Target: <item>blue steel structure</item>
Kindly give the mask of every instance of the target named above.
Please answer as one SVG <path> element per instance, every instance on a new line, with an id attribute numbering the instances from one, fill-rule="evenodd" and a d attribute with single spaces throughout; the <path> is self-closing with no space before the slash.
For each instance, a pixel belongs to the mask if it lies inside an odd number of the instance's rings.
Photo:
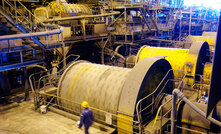
<path id="1" fill-rule="evenodd" d="M 40 64 L 41 66 L 45 61 L 45 50 L 52 49 L 40 41 L 39 36 L 46 36 L 63 33 L 64 29 L 56 25 L 47 25 L 40 23 L 41 29 L 33 22 L 34 16 L 24 7 L 30 14 L 26 15 L 23 14 L 16 8 L 16 1 L 11 8 L 4 7 L 4 3 L 2 8 L 0 5 L 0 28 L 1 26 L 0 35 L 0 39 L 1 43 L 0 48 L 0 79 L 2 79 L 0 82 L 0 97 L 10 94 L 10 90 L 13 88 L 10 85 L 17 82 L 18 86 L 12 86 L 15 87 L 19 87 L 20 83 L 17 79 L 22 76 L 21 84 L 25 85 L 25 101 L 28 97 L 28 81 L 27 83 L 28 77 L 28 69 L 25 68 L 28 66 Z M 22 39 L 22 44 L 11 45 L 9 41 L 16 39 Z M 11 81 L 8 76 L 13 70 L 16 76 L 10 76 Z M 9 5 L 13 5 L 10 1 L 6 1 Z M 49 31 L 41 31 L 46 29 L 49 28 Z M 4 42 L 1 42 L 6 40 L 6 44 L 2 43 Z M 27 20 L 27 23 L 22 21 Z M 58 42 L 58 45 L 60 45 L 60 42 Z M 20 18 L 23 17 L 23 19 Z"/>
<path id="2" fill-rule="evenodd" d="M 0 66 L 0 72 L 1 72 L 14 69 L 28 66 L 38 64 L 44 63 L 44 60 L 35 60 L 31 61 L 20 63 L 3 66 Z"/>

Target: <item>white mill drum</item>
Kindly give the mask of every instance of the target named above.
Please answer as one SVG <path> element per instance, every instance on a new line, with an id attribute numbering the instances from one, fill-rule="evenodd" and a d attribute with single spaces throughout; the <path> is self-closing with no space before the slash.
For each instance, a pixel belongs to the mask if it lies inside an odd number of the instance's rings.
<path id="1" fill-rule="evenodd" d="M 149 94 L 153 92 L 158 85 L 166 74 L 171 68 L 170 64 L 165 59 L 147 58 L 139 62 L 133 69 L 117 67 L 103 65 L 93 64 L 89 62 L 85 61 L 80 61 L 72 63 L 65 71 L 62 76 L 59 82 L 58 87 L 58 103 L 64 108 L 74 111 L 75 115 L 80 113 L 80 103 L 83 101 L 88 101 L 91 107 L 103 110 L 110 113 L 118 115 L 118 117 L 112 117 L 112 124 L 118 126 L 118 133 L 131 133 L 134 131 L 133 127 L 134 123 L 132 122 L 137 119 L 134 117 L 136 104 L 140 99 Z M 105 122 L 105 113 L 93 110 L 95 120 Z M 173 83 L 167 85 L 166 90 L 167 92 L 171 92 L 173 88 Z M 165 79 L 169 79 L 173 78 L 173 74 L 171 74 Z M 150 104 L 150 102 L 146 102 L 141 105 Z"/>

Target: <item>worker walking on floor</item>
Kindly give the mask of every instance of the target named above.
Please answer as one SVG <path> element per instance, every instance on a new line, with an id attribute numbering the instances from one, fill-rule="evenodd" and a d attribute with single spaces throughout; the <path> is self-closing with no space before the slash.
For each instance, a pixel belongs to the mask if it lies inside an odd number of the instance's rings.
<path id="1" fill-rule="evenodd" d="M 80 128 L 84 125 L 85 130 L 85 134 L 88 134 L 88 130 L 91 125 L 92 125 L 93 121 L 93 114 L 91 109 L 87 107 L 89 107 L 89 106 L 88 102 L 84 101 L 83 101 L 81 105 L 85 108 L 82 113 L 81 115 L 80 124 L 77 126 Z"/>

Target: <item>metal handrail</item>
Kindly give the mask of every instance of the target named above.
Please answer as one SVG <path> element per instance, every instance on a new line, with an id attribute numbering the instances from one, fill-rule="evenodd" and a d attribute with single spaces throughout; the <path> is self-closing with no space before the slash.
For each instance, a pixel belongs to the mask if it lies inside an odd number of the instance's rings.
<path id="1" fill-rule="evenodd" d="M 29 12 L 37 21 L 38 19 L 38 22 L 42 25 L 44 25 L 38 17 L 33 14 L 32 13 L 32 12 L 25 7 L 20 1 L 21 0 L 17 0 L 25 10 Z"/>
<path id="2" fill-rule="evenodd" d="M 40 85 L 43 80 L 45 82 L 47 80 L 50 81 L 50 85 L 54 83 L 49 79 L 52 78 L 55 76 L 57 77 L 55 78 L 59 78 L 59 76 L 61 76 L 63 72 L 66 68 L 62 68 L 61 70 L 53 74 L 49 74 L 41 77 L 38 81 L 38 86 L 37 90 L 40 90 Z M 46 83 L 45 83 L 44 83 L 43 87 L 47 86 L 46 85 Z"/>
<path id="3" fill-rule="evenodd" d="M 41 31 L 31 20 L 27 19 L 27 16 L 26 16 L 19 11 L 16 7 L 14 7 L 12 3 L 11 4 L 9 0 L 4 0 L 5 3 L 7 3 L 7 5 L 11 7 L 15 12 L 16 10 L 16 15 L 12 15 L 15 17 L 16 17 L 16 20 L 17 18 L 21 25 L 22 23 L 23 25 L 23 21 L 19 19 L 17 15 L 17 12 L 22 18 L 23 16 L 23 20 L 25 19 L 27 22 L 35 27 L 40 31 Z M 29 11 L 19 0 L 15 0 L 18 1 L 20 3 L 23 8 L 25 8 L 26 11 L 30 13 L 31 13 L 31 15 L 35 18 L 37 19 L 35 15 L 34 17 L 33 14 L 32 15 L 31 11 Z M 39 22 L 41 25 L 45 25 L 43 23 Z M 27 28 L 31 30 L 29 27 L 25 27 Z M 10 12 L 9 10 L 10 14 L 13 14 Z"/>
<path id="4" fill-rule="evenodd" d="M 1 9 L 1 14 L 3 14 L 6 19 L 10 22 L 14 24 L 15 26 L 23 32 L 23 34 L 18 34 L 2 36 L 0 39 L 1 40 L 9 40 L 13 39 L 28 38 L 30 37 L 34 42 L 36 44 L 43 48 L 45 47 L 37 37 L 42 36 L 46 36 L 46 37 L 48 40 L 47 36 L 53 35 L 56 34 L 60 35 L 59 34 L 64 31 L 64 28 L 60 26 L 56 25 L 49 25 L 41 23 L 46 29 L 45 29 L 47 31 L 41 32 L 41 31 L 41 29 L 37 26 L 29 19 L 27 19 L 25 15 L 20 12 L 16 7 L 16 3 L 15 6 L 15 7 L 8 1 L 10 0 L 4 0 L 5 3 L 9 6 L 16 12 L 15 15 L 11 12 L 7 10 Z M 26 26 L 28 25 L 24 24 L 22 20 L 21 21 L 17 15 L 18 14 L 22 16 L 27 22 L 28 23 L 32 25 L 30 26 Z M 40 32 L 32 32 L 33 28 L 33 27 L 37 28 L 34 30 L 38 31 L 36 30 L 40 31 Z M 16 18 L 16 21 L 12 19 L 15 18 Z M 51 29 L 53 30 L 49 30 L 49 31 L 47 29 Z M 5 12 L 7 13 L 4 13 Z"/>
<path id="5" fill-rule="evenodd" d="M 58 79 L 63 73 L 63 71 L 68 67 L 66 66 L 65 66 L 57 72 L 52 74 L 48 74 L 41 77 L 38 81 L 38 86 L 37 90 L 40 91 L 40 85 L 42 81 L 45 82 L 47 80 L 48 80 L 50 84 L 48 85 L 50 85 L 54 84 L 51 78 Z M 67 59 L 72 56 L 77 56 L 77 58 L 72 62 L 74 62 L 79 59 L 80 56 L 78 55 L 72 55 L 74 54 L 70 55 L 61 61 L 60 62 L 58 65 L 58 66 L 63 63 L 63 61 Z M 49 83 L 44 83 L 43 88 L 44 87 Z"/>
<path id="6" fill-rule="evenodd" d="M 111 116 L 117 119 L 123 119 L 123 120 L 131 122 L 133 124 L 138 124 L 139 122 L 132 120 L 129 119 L 124 117 L 118 116 L 117 114 L 111 113 L 107 111 L 97 108 L 89 106 L 89 108 L 93 110 L 94 111 L 95 111 L 100 112 L 105 114 L 107 113 L 111 114 Z M 82 103 L 73 101 L 63 98 L 60 97 L 55 95 L 45 93 L 41 93 L 39 94 L 44 95 L 56 98 L 62 100 L 70 102 L 80 106 L 81 104 Z M 50 102 L 50 104 L 53 106 L 59 107 L 65 110 L 70 111 L 78 115 L 80 115 L 80 112 L 61 105 L 53 103 Z M 120 127 L 114 124 L 109 124 L 105 122 L 106 121 L 99 119 L 95 119 L 98 121 L 108 125 L 112 126 L 116 128 L 123 129 L 123 130 L 128 132 L 129 133 L 136 133 L 138 132 L 134 132 L 126 129 L 122 127 Z M 49 103 L 48 101 L 44 101 L 47 103 Z M 135 126 L 134 129 L 136 129 Z M 95 113 L 97 112 L 93 112 Z"/>
<path id="7" fill-rule="evenodd" d="M 159 120 L 158 117 L 158 116 L 161 110 L 161 112 L 162 113 L 162 110 L 164 107 L 166 105 L 173 100 L 172 99 L 171 97 L 170 99 L 163 104 L 158 108 L 156 116 L 154 120 L 153 127 L 155 126 L 157 120 Z M 172 108 L 171 108 L 163 115 L 161 114 L 160 119 L 161 120 L 161 124 L 160 128 L 163 128 L 162 127 L 162 120 L 170 111 L 171 113 Z M 185 78 L 187 73 L 185 72 L 186 73 L 181 80 L 179 86 L 178 84 L 179 89 L 180 87 L 183 82 L 184 78 Z M 161 129 L 160 129 L 160 133 L 161 133 Z M 177 82 L 179 82 L 178 80 Z"/>
<path id="8" fill-rule="evenodd" d="M 36 85 L 36 82 L 37 81 L 32 81 L 34 77 L 34 76 L 46 73 L 48 75 L 44 76 L 41 77 L 45 77 L 51 75 L 50 73 L 52 70 L 51 68 L 50 70 L 41 72 L 34 73 L 29 76 L 29 80 L 30 86 L 35 97 L 36 93 L 35 90 L 39 88 L 36 88 L 36 86 L 35 87 L 34 89 L 34 85 Z M 68 56 L 58 63 L 58 66 L 64 63 L 63 62 L 63 61 L 69 59 L 67 58 L 72 57 L 77 56 L 77 57 L 74 61 L 78 60 L 80 57 L 80 55 L 78 55 L 72 54 Z M 57 72 L 60 72 L 68 66 L 64 67 Z M 37 82 L 39 82 L 38 80 Z"/>
<path id="9" fill-rule="evenodd" d="M 28 21 L 29 21 L 24 15 L 11 4 L 8 0 L 4 0 L 5 4 L 6 2 L 8 6 L 9 6 L 14 10 L 25 19 Z M 11 12 L 10 11 L 10 13 L 11 13 Z M 13 16 L 14 16 L 14 15 L 13 14 Z M 19 19 L 19 18 L 18 17 L 18 19 Z"/>
<path id="10" fill-rule="evenodd" d="M 17 5 L 16 4 L 14 5 L 8 0 L 4 0 L 3 2 L 7 4 L 9 6 L 16 12 L 15 14 L 15 16 L 12 12 L 8 11 L 10 15 L 17 19 L 15 23 L 18 24 L 17 20 L 18 22 L 19 20 L 19 24 L 25 27 L 25 28 L 30 30 L 30 31 L 34 30 L 32 29 L 35 28 L 41 32 L 42 31 L 32 20 L 33 18 L 36 22 L 37 20 L 37 23 L 46 28 L 52 27 L 52 28 L 56 29 L 60 28 L 55 26 L 57 25 L 49 25 L 49 26 L 46 24 L 45 24 L 36 16 L 28 9 L 22 4 L 20 0 L 15 0 L 15 2 L 18 2 L 23 8 L 27 12 L 30 14 L 30 18 L 28 20 L 27 16 L 26 16 L 17 9 Z M 23 22 L 23 20 L 26 20 L 30 25 L 31 23 L 31 27 L 26 26 Z M 22 18 L 21 20 L 17 15 L 17 14 L 21 16 Z M 3 8 L 4 10 L 4 7 Z"/>
<path id="11" fill-rule="evenodd" d="M 165 105 L 172 101 L 172 98 L 170 98 L 170 99 L 159 107 L 156 115 L 155 120 L 153 124 L 153 128 L 154 127 L 159 114 L 159 113 Z M 161 114 L 161 119 L 163 117 L 167 114 L 163 115 L 163 116 Z M 173 109 L 169 110 L 170 111 Z"/>
<path id="12" fill-rule="evenodd" d="M 162 113 L 162 108 L 167 104 L 172 101 L 172 98 L 171 98 L 159 107 L 154 121 L 153 126 L 154 127 L 156 122 L 158 119 L 157 120 L 160 110 Z M 181 84 L 183 83 L 184 79 L 186 76 L 187 72 L 184 73 L 186 73 L 180 82 L 181 83 L 177 86 L 180 87 L 177 89 L 180 89 Z M 166 114 L 162 115 L 161 116 L 161 122 L 162 122 L 162 118 L 166 116 L 172 109 L 172 108 L 169 110 L 168 111 Z M 162 128 L 162 124 L 161 124 L 160 128 Z"/>
<path id="13" fill-rule="evenodd" d="M 136 105 L 136 110 L 138 121 L 139 123 L 140 121 L 139 128 L 139 133 L 141 133 L 141 119 L 138 109 L 139 104 L 144 100 L 148 98 L 154 94 L 161 85 L 163 82 L 167 77 L 172 70 L 171 68 L 166 74 L 163 79 L 153 92 L 145 97 L 139 100 Z M 149 108 L 152 104 L 153 106 L 153 100 L 151 104 L 147 106 Z"/>
<path id="14" fill-rule="evenodd" d="M 180 87 L 182 85 L 183 81 L 186 76 L 187 72 L 182 70 L 176 70 L 170 69 L 166 74 L 164 77 L 152 93 L 139 100 L 136 105 L 136 111 L 138 119 L 138 122 L 140 122 L 139 127 L 139 132 L 141 132 L 141 118 L 139 110 L 138 112 L 138 107 L 142 101 L 154 95 L 159 88 L 163 83 L 168 76 L 170 72 L 179 71 L 179 72 L 183 72 L 184 74 L 183 78 L 181 80 L 180 84 L 177 86 Z M 143 109 L 145 109 L 150 108 L 148 107 L 153 106 L 154 102 L 154 98 L 152 98 L 152 103 L 148 105 L 148 106 Z M 166 86 L 166 85 L 169 81 L 171 79 L 167 80 L 167 81 L 161 90 L 160 93 L 163 91 Z M 141 113 L 143 110 L 142 108 Z"/>
<path id="15" fill-rule="evenodd" d="M 178 70 L 176 71 L 184 72 L 185 73 L 183 77 L 180 81 L 180 82 L 178 86 L 180 88 L 182 84 L 185 77 L 186 77 L 187 73 L 186 71 Z M 164 85 L 162 89 L 159 93 L 160 95 L 162 93 L 164 88 L 165 88 L 169 81 L 174 81 L 174 82 L 178 80 L 169 79 L 168 79 Z M 142 112 L 148 108 L 153 104 L 155 103 L 153 101 L 152 103 L 140 111 L 141 112 Z M 159 96 L 157 96 L 155 100 L 157 100 L 157 97 Z M 175 71 L 174 69 L 173 71 Z M 156 90 L 157 92 L 157 89 Z M 154 94 L 154 93 L 153 92 L 153 94 Z M 179 82 L 179 81 L 178 81 L 178 82 Z"/>
<path id="16" fill-rule="evenodd" d="M 26 11 L 31 14 L 31 16 L 35 18 L 37 21 L 38 19 L 38 22 L 42 25 L 44 25 L 37 16 L 36 16 L 28 9 L 22 4 L 20 0 L 15 0 L 15 2 L 18 2 L 25 10 Z M 27 17 L 18 10 L 16 9 L 18 8 L 14 8 L 14 7 L 10 2 L 9 0 L 4 0 L 4 2 L 6 2 L 9 6 L 15 10 L 16 10 L 17 14 L 18 13 L 28 21 L 31 22 L 27 19 L 25 18 Z M 16 4 L 16 6 L 17 6 L 17 5 Z"/>

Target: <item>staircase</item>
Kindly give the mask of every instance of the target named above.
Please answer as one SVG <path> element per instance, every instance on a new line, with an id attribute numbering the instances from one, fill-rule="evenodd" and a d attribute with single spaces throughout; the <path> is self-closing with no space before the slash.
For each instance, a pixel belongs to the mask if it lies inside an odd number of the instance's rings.
<path id="1" fill-rule="evenodd" d="M 170 17 L 167 23 L 167 28 L 170 30 L 174 30 L 174 28 L 179 18 L 182 14 L 181 7 L 182 7 L 182 3 L 181 5 L 182 1 L 179 6 L 177 8 L 173 8 L 173 9 L 170 14 Z"/>
<path id="2" fill-rule="evenodd" d="M 162 119 L 159 117 L 156 122 L 156 125 L 154 126 L 153 127 L 154 121 L 153 119 L 144 129 L 144 133 L 147 134 L 151 134 L 160 133 L 158 134 L 162 133 L 162 130 L 165 130 L 167 126 L 167 125 L 170 121 L 170 118 L 163 117 Z"/>
<path id="3" fill-rule="evenodd" d="M 11 34 L 15 34 L 19 31 L 17 29 L 12 27 L 11 25 L 7 24 L 7 20 L 3 17 L 5 16 L 0 15 L 0 35 L 8 34 L 7 35 Z M 6 22 L 7 25 L 5 25 Z"/>
<path id="4" fill-rule="evenodd" d="M 16 3 L 21 5 L 19 6 L 25 9 L 25 11 L 30 15 L 26 16 L 20 12 L 17 8 L 15 3 L 13 4 L 8 0 L 4 0 L 5 4 L 4 5 L 6 6 L 2 7 L 0 5 L 0 26 L 3 27 L 6 33 L 11 34 L 29 33 L 37 31 L 41 31 L 32 21 L 32 19 L 38 20 L 37 19 L 19 0 L 16 0 Z M 36 37 L 32 37 L 30 38 L 26 38 L 22 39 L 24 43 L 28 48 L 33 49 L 44 49 L 47 47 Z M 11 11 L 8 10 L 10 7 Z M 40 22 L 39 22 L 40 24 L 42 23 Z M 28 17 L 29 16 L 31 17 Z"/>
<path id="5" fill-rule="evenodd" d="M 150 14 L 150 11 L 146 8 L 140 8 L 139 10 L 141 14 L 144 21 L 144 22 L 148 28 L 149 32 L 153 32 L 157 31 L 159 33 L 160 32 L 157 24 L 155 21 L 153 16 L 151 12 Z"/>
<path id="6" fill-rule="evenodd" d="M 5 70 L 10 70 L 27 66 L 38 64 L 40 64 L 44 62 L 44 52 L 47 46 L 43 44 L 38 37 L 21 38 L 18 44 L 17 40 L 8 40 L 8 43 L 7 42 L 3 37 L 4 35 L 8 36 L 13 35 L 18 35 L 25 33 L 41 32 L 41 29 L 31 20 L 39 20 L 18 0 L 13 1 L 5 0 L 4 0 L 2 6 L 0 6 L 0 35 L 3 35 L 2 38 L 0 46 L 0 60 L 5 59 L 7 59 L 5 61 L 0 63 L 0 72 L 7 71 Z M 17 7 L 21 8 L 25 11 L 25 15 L 19 11 Z M 45 25 L 40 22 L 40 21 L 36 22 L 42 26 Z M 14 46 L 9 42 L 16 42 Z M 13 58 L 16 59 L 16 58 L 19 60 L 12 60 Z M 2 54 L 4 53 L 10 53 L 8 54 Z"/>
<path id="7" fill-rule="evenodd" d="M 166 131 L 167 131 L 170 121 L 171 105 L 170 105 L 172 101 L 172 96 L 168 95 L 166 92 L 168 84 L 172 84 L 170 83 L 176 81 L 177 83 L 176 87 L 172 87 L 175 88 L 179 88 L 181 87 L 183 83 L 183 79 L 186 77 L 186 73 L 184 73 L 182 78 L 180 79 L 171 79 L 167 80 L 168 77 L 171 72 L 172 74 L 174 70 L 169 70 L 160 83 L 153 92 L 144 97 L 137 102 L 136 107 L 137 120 L 139 125 L 139 131 L 145 133 L 149 134 L 156 133 L 162 133 Z M 183 73 L 182 71 L 178 71 L 178 72 Z M 143 102 L 143 107 L 142 105 Z"/>

